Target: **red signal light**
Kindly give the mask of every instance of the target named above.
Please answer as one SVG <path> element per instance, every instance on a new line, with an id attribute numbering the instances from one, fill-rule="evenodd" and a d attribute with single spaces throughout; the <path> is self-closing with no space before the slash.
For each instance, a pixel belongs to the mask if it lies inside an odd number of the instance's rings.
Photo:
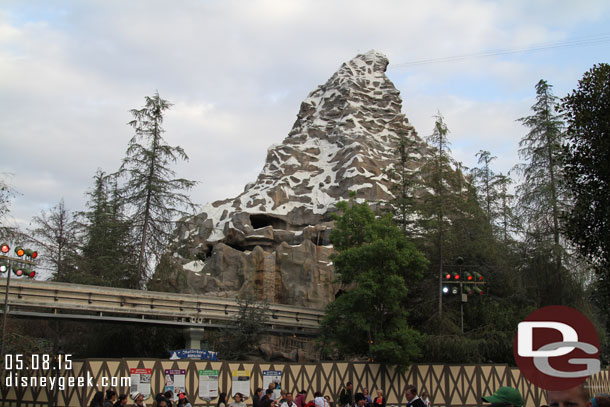
<path id="1" fill-rule="evenodd" d="M 32 271 L 34 270 L 30 271 L 29 276 L 29 278 L 33 278 L 31 279 L 35 278 L 36 274 L 36 271 Z"/>
<path id="2" fill-rule="evenodd" d="M 17 247 L 16 249 L 15 247 L 15 252 L 18 257 L 20 257 L 24 256 L 25 252 L 23 248 L 21 247 Z"/>
<path id="3" fill-rule="evenodd" d="M 445 275 L 445 279 L 450 280 L 451 278 L 451 274 L 448 273 Z"/>
<path id="4" fill-rule="evenodd" d="M 460 279 L 460 275 L 459 274 L 455 274 L 454 277 L 455 280 L 459 280 Z"/>
<path id="5" fill-rule="evenodd" d="M 37 251 L 33 251 L 31 255 L 32 260 L 33 259 L 36 259 L 38 255 Z"/>
<path id="6" fill-rule="evenodd" d="M 1 246 L 0 251 L 5 254 L 9 252 L 10 248 L 8 244 L 4 243 Z"/>

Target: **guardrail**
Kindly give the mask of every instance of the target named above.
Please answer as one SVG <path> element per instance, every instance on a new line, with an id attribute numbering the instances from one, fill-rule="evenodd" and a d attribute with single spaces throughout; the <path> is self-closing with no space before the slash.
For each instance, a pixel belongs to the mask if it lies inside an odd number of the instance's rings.
<path id="1" fill-rule="evenodd" d="M 51 317 L 69 319 L 97 319 L 113 321 L 138 322 L 161 325 L 173 325 L 190 327 L 199 326 L 219 327 L 236 318 L 239 310 L 237 300 L 207 296 L 135 290 L 42 281 L 11 279 L 8 301 L 11 315 L 17 315 L 35 317 Z M 266 323 L 276 332 L 304 333 L 315 334 L 325 311 L 271 303 L 268 308 L 269 317 Z M 0 279 L 0 293 L 6 290 L 6 279 Z"/>

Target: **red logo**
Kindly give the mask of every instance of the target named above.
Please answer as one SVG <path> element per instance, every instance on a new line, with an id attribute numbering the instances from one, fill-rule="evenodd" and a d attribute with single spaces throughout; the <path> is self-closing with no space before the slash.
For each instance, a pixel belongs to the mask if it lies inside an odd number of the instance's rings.
<path id="1" fill-rule="evenodd" d="M 536 386 L 547 390 L 560 391 L 574 387 L 582 383 L 591 375 L 600 371 L 599 350 L 599 340 L 593 324 L 580 312 L 572 308 L 564 306 L 547 306 L 533 312 L 519 325 L 514 341 L 514 356 L 517 364 L 524 377 Z"/>

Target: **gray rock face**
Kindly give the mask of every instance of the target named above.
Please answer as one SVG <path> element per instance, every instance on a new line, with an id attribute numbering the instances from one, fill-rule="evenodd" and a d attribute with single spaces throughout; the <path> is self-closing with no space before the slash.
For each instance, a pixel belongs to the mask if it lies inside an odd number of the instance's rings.
<path id="1" fill-rule="evenodd" d="M 318 87 L 303 101 L 292 129 L 282 143 L 269 148 L 265 164 L 256 181 L 247 185 L 243 193 L 235 198 L 204 205 L 202 213 L 185 221 L 172 248 L 174 264 L 186 274 L 186 292 L 232 297 L 245 292 L 251 292 L 268 301 L 317 308 L 322 308 L 333 299 L 340 287 L 335 283 L 332 263 L 329 258 L 333 251 L 329 239 L 333 223 L 330 216 L 337 202 L 348 199 L 350 191 L 356 191 L 358 201 L 381 202 L 393 198 L 387 173 L 396 163 L 396 141 L 398 134 L 407 134 L 413 141 L 411 170 L 416 172 L 432 155 L 432 149 L 420 139 L 401 111 L 402 103 L 399 92 L 385 75 L 388 59 L 380 52 L 370 51 L 343 64 L 324 85 Z"/>

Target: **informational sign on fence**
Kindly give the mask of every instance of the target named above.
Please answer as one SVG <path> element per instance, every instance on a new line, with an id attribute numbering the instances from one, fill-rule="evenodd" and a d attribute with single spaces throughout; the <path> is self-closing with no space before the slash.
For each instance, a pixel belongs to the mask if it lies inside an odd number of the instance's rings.
<path id="1" fill-rule="evenodd" d="M 232 388 L 231 393 L 232 397 L 237 393 L 241 393 L 245 397 L 250 397 L 250 371 L 244 370 L 233 370 L 232 373 Z"/>
<path id="2" fill-rule="evenodd" d="M 151 383 L 152 369 L 140 368 L 131 368 L 130 371 L 131 382 L 130 393 L 132 394 L 137 393 L 141 393 L 144 399 L 148 398 L 151 393 Z"/>
<path id="3" fill-rule="evenodd" d="M 263 370 L 262 375 L 263 373 L 263 389 L 269 388 L 270 383 L 274 383 L 275 387 L 273 395 L 273 399 L 275 400 L 279 399 L 281 391 L 281 387 L 282 371 Z"/>
<path id="4" fill-rule="evenodd" d="M 219 370 L 199 370 L 199 397 L 207 401 L 209 401 L 218 397 L 219 379 Z"/>
<path id="5" fill-rule="evenodd" d="M 171 391 L 174 395 L 175 400 L 178 394 L 186 391 L 185 384 L 186 370 L 182 369 L 177 369 L 175 370 L 165 370 L 165 383 L 164 392 Z"/>

